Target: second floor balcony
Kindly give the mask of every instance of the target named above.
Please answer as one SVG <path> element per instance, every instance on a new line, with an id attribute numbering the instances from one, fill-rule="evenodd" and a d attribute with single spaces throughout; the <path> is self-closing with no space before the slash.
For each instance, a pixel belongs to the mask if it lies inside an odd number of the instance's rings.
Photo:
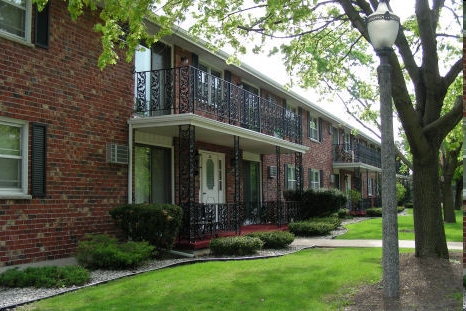
<path id="1" fill-rule="evenodd" d="M 265 99 L 235 84 L 191 66 L 139 72 L 135 72 L 135 117 L 154 117 L 175 114 L 185 114 L 190 113 L 219 121 L 225 123 L 283 139 L 298 144 L 302 144 L 302 128 L 300 115 L 269 99 Z"/>
<path id="2" fill-rule="evenodd" d="M 366 164 L 377 168 L 381 168 L 381 155 L 380 151 L 368 147 L 362 144 L 356 142 L 351 144 L 333 144 L 333 162 L 340 163 Z"/>

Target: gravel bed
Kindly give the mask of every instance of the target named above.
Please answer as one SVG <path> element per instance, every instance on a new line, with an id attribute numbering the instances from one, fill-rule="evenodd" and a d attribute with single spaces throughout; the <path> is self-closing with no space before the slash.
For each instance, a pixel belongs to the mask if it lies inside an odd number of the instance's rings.
<path id="1" fill-rule="evenodd" d="M 54 296 L 73 291 L 86 287 L 101 284 L 106 282 L 124 277 L 173 266 L 184 264 L 207 261 L 232 260 L 242 260 L 266 258 L 275 257 L 293 253 L 306 248 L 312 247 L 312 245 L 306 245 L 299 243 L 299 238 L 295 238 L 295 246 L 289 246 L 288 248 L 280 250 L 266 249 L 260 251 L 254 255 L 246 257 L 214 257 L 208 256 L 193 258 L 180 258 L 157 260 L 152 261 L 142 266 L 137 269 L 120 271 L 106 270 L 96 270 L 91 272 L 91 281 L 87 284 L 83 286 L 76 286 L 61 288 L 36 288 L 32 287 L 24 288 L 12 288 L 0 287 L 0 310 L 16 310 L 16 307 L 25 304 L 35 301 Z M 346 230 L 342 227 L 337 230 L 332 231 L 330 235 L 315 238 L 331 239 L 346 232 Z M 363 217 L 359 217 L 342 221 L 342 225 L 361 221 L 367 219 Z"/>

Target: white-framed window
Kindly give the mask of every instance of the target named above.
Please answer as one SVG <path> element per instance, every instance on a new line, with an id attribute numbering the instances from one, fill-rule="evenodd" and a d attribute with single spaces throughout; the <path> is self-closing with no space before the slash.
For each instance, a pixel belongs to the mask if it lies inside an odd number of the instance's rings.
<path id="1" fill-rule="evenodd" d="M 13 38 L 28 42 L 32 41 L 31 40 L 31 25 L 32 5 L 30 0 L 0 0 L 0 34 Z"/>
<path id="2" fill-rule="evenodd" d="M 215 107 L 221 101 L 222 97 L 222 72 L 207 65 L 203 64 L 199 64 L 198 81 L 198 85 L 197 94 L 200 100 L 204 101 L 210 105 Z"/>
<path id="3" fill-rule="evenodd" d="M 295 166 L 293 165 L 285 165 L 285 189 L 288 190 L 296 190 L 296 173 Z"/>
<path id="4" fill-rule="evenodd" d="M 367 192 L 368 190 L 368 196 L 372 196 L 373 194 L 373 178 L 369 178 L 368 181 L 368 187 Z"/>
<path id="5" fill-rule="evenodd" d="M 320 171 L 318 170 L 313 169 L 309 169 L 309 188 L 315 189 L 319 189 L 320 187 L 321 182 L 320 179 Z"/>
<path id="6" fill-rule="evenodd" d="M 27 122 L 8 119 L 0 117 L 0 196 L 5 197 L 21 195 L 27 195 L 28 185 L 28 133 L 29 127 Z"/>
<path id="7" fill-rule="evenodd" d="M 351 135 L 352 134 L 344 132 L 346 133 L 343 134 L 343 139 L 344 149 L 345 151 L 349 151 L 352 150 L 351 145 Z"/>
<path id="8" fill-rule="evenodd" d="M 319 125 L 319 118 L 315 117 L 310 114 L 308 114 L 308 134 L 309 138 L 313 140 L 318 141 L 320 140 Z"/>

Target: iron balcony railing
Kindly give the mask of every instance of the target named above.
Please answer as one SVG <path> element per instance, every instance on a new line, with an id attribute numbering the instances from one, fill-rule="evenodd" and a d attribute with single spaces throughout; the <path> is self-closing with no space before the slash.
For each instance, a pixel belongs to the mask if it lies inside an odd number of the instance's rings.
<path id="1" fill-rule="evenodd" d="M 301 120 L 298 114 L 277 104 L 272 100 L 265 99 L 244 89 L 240 85 L 236 85 L 192 66 L 139 72 L 135 72 L 135 117 L 150 117 L 171 114 L 177 114 L 192 113 L 244 128 L 250 129 L 264 134 L 274 136 L 297 143 L 302 143 Z"/>
<path id="2" fill-rule="evenodd" d="M 381 152 L 357 143 L 353 143 L 352 145 L 346 144 L 333 144 L 333 161 L 335 162 L 358 163 L 362 163 L 370 165 L 381 169 Z"/>

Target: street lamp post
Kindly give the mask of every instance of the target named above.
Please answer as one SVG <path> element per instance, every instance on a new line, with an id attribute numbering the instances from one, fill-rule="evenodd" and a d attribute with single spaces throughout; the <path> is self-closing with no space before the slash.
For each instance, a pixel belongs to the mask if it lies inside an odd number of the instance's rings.
<path id="1" fill-rule="evenodd" d="M 395 152 L 393 130 L 392 100 L 391 87 L 391 67 L 388 61 L 390 56 L 393 52 L 392 46 L 396 39 L 398 32 L 400 20 L 398 16 L 394 15 L 389 5 L 388 0 L 381 0 L 376 11 L 367 18 L 367 27 L 371 43 L 380 59 L 380 65 L 378 68 L 378 79 L 380 90 L 381 145 L 382 163 L 382 213 L 383 281 L 383 293 L 385 298 L 399 298 L 399 256 L 398 233 L 396 189 L 396 179 Z"/>

